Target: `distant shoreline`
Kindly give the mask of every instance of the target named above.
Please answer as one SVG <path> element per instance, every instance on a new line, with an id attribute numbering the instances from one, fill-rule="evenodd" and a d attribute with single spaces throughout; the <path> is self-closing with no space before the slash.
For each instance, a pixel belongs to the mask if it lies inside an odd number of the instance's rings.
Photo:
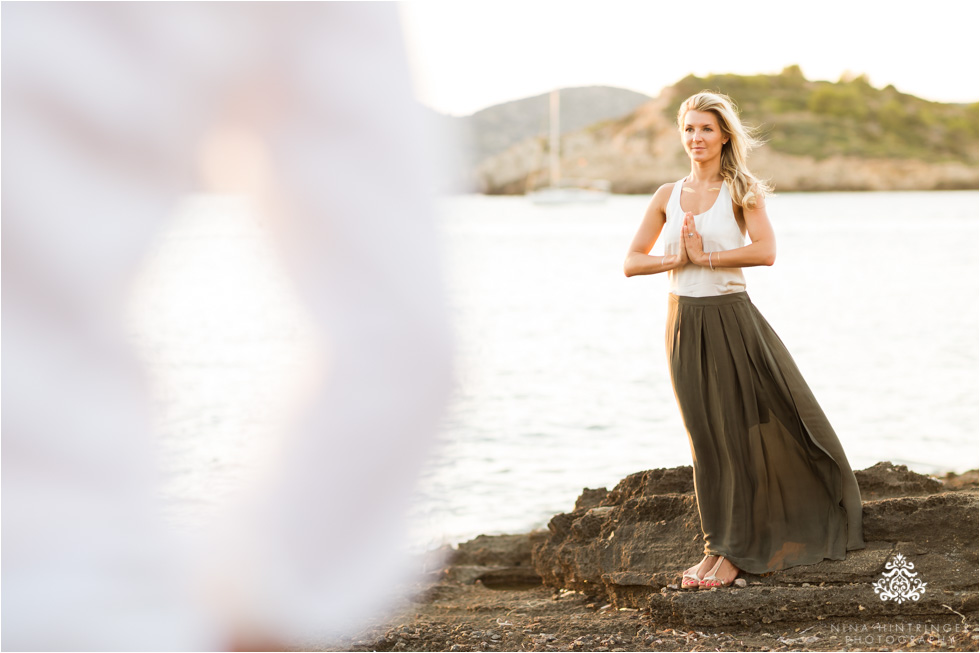
<path id="1" fill-rule="evenodd" d="M 819 194 L 842 193 L 920 193 L 972 192 L 976 193 L 980 192 L 980 187 L 971 187 L 967 188 L 942 188 L 920 189 L 861 189 L 849 188 L 802 190 L 776 190 L 772 195 L 777 196 L 782 194 L 797 193 Z M 441 193 L 439 197 L 471 196 L 494 197 L 527 197 L 527 193 L 487 193 L 475 191 L 452 191 Z M 650 191 L 624 192 L 610 192 L 609 196 L 620 197 L 637 197 L 650 196 L 656 189 Z M 595 206 L 602 206 L 600 202 Z"/>
<path id="2" fill-rule="evenodd" d="M 652 193 L 659 185 L 679 179 L 691 169 L 677 133 L 676 112 L 681 100 L 705 88 L 725 93 L 735 100 L 746 123 L 757 128 L 763 144 L 751 152 L 748 163 L 754 174 L 771 182 L 778 191 L 907 190 L 977 190 L 980 186 L 977 158 L 978 131 L 977 104 L 934 103 L 905 94 L 892 87 L 874 88 L 864 76 L 833 82 L 806 79 L 797 65 L 788 67 L 778 74 L 687 76 L 653 98 L 611 87 L 561 89 L 560 138 L 556 148 L 545 135 L 552 120 L 546 96 L 527 98 L 488 108 L 471 116 L 442 124 L 459 141 L 448 173 L 455 188 L 498 194 L 522 194 L 554 183 L 553 161 L 557 153 L 559 177 L 609 181 L 613 193 Z"/>

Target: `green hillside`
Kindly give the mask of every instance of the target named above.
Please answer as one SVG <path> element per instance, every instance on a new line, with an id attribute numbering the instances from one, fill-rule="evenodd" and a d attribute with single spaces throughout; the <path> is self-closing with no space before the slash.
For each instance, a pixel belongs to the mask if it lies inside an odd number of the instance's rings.
<path id="1" fill-rule="evenodd" d="M 820 159 L 836 155 L 914 159 L 935 163 L 949 161 L 977 163 L 978 140 L 978 104 L 948 104 L 932 102 L 899 92 L 892 85 L 879 90 L 871 86 L 865 76 L 833 82 L 806 80 L 798 66 L 790 66 L 777 75 L 746 76 L 726 74 L 703 77 L 689 76 L 674 85 L 677 101 L 704 89 L 728 94 L 738 105 L 745 122 L 758 128 L 758 132 L 773 149 L 793 155 L 809 155 Z M 668 111 L 673 120 L 677 102 Z"/>

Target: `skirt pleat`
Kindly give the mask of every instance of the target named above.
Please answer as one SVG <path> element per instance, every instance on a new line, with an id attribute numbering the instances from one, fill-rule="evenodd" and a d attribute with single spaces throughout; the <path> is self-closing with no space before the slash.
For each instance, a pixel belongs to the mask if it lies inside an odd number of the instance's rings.
<path id="1" fill-rule="evenodd" d="M 702 298 L 669 295 L 666 345 L 674 391 L 687 430 L 693 458 L 694 482 L 707 554 L 725 556 L 744 572 L 761 573 L 832 559 L 843 560 L 847 550 L 864 548 L 861 493 L 837 436 L 781 340 L 743 292 Z"/>

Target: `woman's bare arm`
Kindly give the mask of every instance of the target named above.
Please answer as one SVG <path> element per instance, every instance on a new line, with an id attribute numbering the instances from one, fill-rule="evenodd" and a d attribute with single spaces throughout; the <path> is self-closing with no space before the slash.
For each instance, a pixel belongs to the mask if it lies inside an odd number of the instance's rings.
<path id="1" fill-rule="evenodd" d="M 666 205 L 673 188 L 673 184 L 665 184 L 656 191 L 649 205 L 639 228 L 631 244 L 624 262 L 624 272 L 627 276 L 656 274 L 680 267 L 688 263 L 687 251 L 682 246 L 680 254 L 661 256 L 648 255 L 659 237 L 666 221 Z"/>

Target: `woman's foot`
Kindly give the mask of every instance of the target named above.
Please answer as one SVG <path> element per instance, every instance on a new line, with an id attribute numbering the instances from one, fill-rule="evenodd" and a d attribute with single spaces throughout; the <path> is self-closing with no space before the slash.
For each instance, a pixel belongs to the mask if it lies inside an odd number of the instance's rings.
<path id="1" fill-rule="evenodd" d="M 717 557 L 713 569 L 702 576 L 702 580 L 698 583 L 700 588 L 709 589 L 716 587 L 723 587 L 730 586 L 736 579 L 740 571 L 737 567 L 724 557 Z"/>
<path id="2" fill-rule="evenodd" d="M 684 572 L 681 585 L 682 589 L 692 589 L 700 587 L 703 578 L 714 565 L 718 556 L 705 556 L 700 563 L 692 567 Z"/>

